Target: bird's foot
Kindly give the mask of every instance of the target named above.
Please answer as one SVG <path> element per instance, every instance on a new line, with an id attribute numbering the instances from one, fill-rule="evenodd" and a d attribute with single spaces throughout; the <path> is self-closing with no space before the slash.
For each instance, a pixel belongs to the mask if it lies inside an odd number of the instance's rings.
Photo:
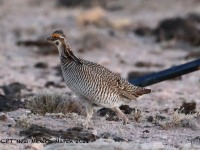
<path id="1" fill-rule="evenodd" d="M 112 110 L 116 112 L 117 116 L 122 119 L 123 123 L 123 125 L 126 125 L 127 124 L 129 120 L 127 116 L 117 107 L 114 107 Z"/>
<path id="2" fill-rule="evenodd" d="M 123 120 L 123 125 L 129 124 L 130 123 L 128 117 L 124 116 L 123 115 L 122 122 Z"/>

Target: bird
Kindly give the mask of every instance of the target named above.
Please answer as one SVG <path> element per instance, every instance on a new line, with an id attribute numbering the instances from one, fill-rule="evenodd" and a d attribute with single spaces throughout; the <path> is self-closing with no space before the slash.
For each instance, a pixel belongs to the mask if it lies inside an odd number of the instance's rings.
<path id="1" fill-rule="evenodd" d="M 113 72 L 107 68 L 97 63 L 85 60 L 75 55 L 66 37 L 66 36 L 62 30 L 56 30 L 46 40 L 54 44 L 57 48 L 59 53 L 61 68 L 65 83 L 82 101 L 85 106 L 86 110 L 86 115 L 85 122 L 82 124 L 87 127 L 93 115 L 93 109 L 95 106 L 99 106 L 113 110 L 117 115 L 123 122 L 123 124 L 127 124 L 129 118 L 118 108 L 122 105 L 129 104 L 132 100 L 136 100 L 136 98 L 144 94 L 147 94 L 151 92 L 151 89 L 135 86 L 130 83 L 125 79 L 118 74 Z"/>

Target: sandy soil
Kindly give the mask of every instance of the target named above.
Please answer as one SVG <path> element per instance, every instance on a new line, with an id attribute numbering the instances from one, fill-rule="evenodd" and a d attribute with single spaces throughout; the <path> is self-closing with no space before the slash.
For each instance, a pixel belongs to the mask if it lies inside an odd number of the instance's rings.
<path id="1" fill-rule="evenodd" d="M 66 33 L 73 49 L 78 56 L 85 59 L 99 63 L 120 74 L 126 79 L 130 71 L 157 71 L 189 61 L 184 58 L 189 51 L 171 46 L 167 43 L 156 43 L 153 38 L 143 38 L 136 35 L 129 28 L 133 29 L 145 24 L 151 27 L 156 27 L 160 20 L 170 17 L 184 16 L 191 12 L 200 13 L 200 3 L 196 0 L 179 0 L 175 1 L 171 0 L 149 0 L 148 2 L 143 0 L 125 0 L 123 3 L 117 0 L 114 4 L 123 7 L 118 11 L 102 10 L 102 18 L 96 20 L 91 24 L 99 24 L 84 26 L 78 20 L 84 18 L 83 13 L 88 10 L 81 8 L 69 8 L 58 6 L 55 0 L 45 0 L 41 1 L 37 0 L 19 0 L 15 1 L 7 0 L 0 0 L 0 63 L 0 86 L 15 82 L 24 83 L 28 88 L 22 91 L 22 98 L 24 100 L 23 95 L 32 94 L 36 94 L 44 90 L 52 92 L 71 92 L 68 88 L 45 87 L 46 81 L 53 81 L 61 85 L 65 85 L 60 76 L 56 76 L 55 66 L 59 65 L 59 58 L 57 54 L 53 55 L 42 54 L 37 47 L 18 46 L 16 43 L 23 40 L 31 40 L 44 39 L 55 30 L 59 29 L 63 29 Z M 97 150 L 102 144 L 105 148 L 114 149 L 114 147 L 121 147 L 118 149 L 129 149 L 134 146 L 138 149 L 180 149 L 184 147 L 191 150 L 191 141 L 200 135 L 200 117 L 197 115 L 180 116 L 191 120 L 192 124 L 185 127 L 177 126 L 164 129 L 157 125 L 147 121 L 148 116 L 164 115 L 169 120 L 174 114 L 174 108 L 179 108 L 185 100 L 187 102 L 195 101 L 197 106 L 196 111 L 200 111 L 200 72 L 198 71 L 181 77 L 181 80 L 170 80 L 150 86 L 152 93 L 144 96 L 134 103 L 135 107 L 142 111 L 142 116 L 138 124 L 133 118 L 133 114 L 127 115 L 132 123 L 124 125 L 119 121 L 107 121 L 105 117 L 101 117 L 95 112 L 92 125 L 95 135 L 100 136 L 106 132 L 114 136 L 120 137 L 125 140 L 123 148 L 120 143 L 115 143 L 112 139 L 108 140 L 101 139 L 94 142 L 89 145 Z M 52 115 L 45 115 L 45 116 L 30 114 L 30 111 L 26 109 L 19 109 L 15 111 L 6 112 L 9 119 L 0 123 L 0 138 L 24 138 L 18 134 L 24 127 L 17 126 L 14 120 L 25 118 L 27 122 L 58 130 L 63 130 L 75 126 L 79 126 L 85 117 L 75 114 L 68 114 L 61 118 L 57 118 Z M 11 149 L 50 149 L 49 147 L 56 145 L 47 146 L 44 144 L 19 144 L 15 143 L 9 144 L 4 144 L 0 143 L 0 148 Z M 147 67 L 141 68 L 134 66 L 137 61 L 158 64 L 162 65 L 159 67 Z M 84 38 L 90 33 L 94 33 L 91 39 L 98 43 L 99 47 L 93 44 L 86 45 Z M 49 66 L 45 69 L 38 69 L 33 66 L 39 62 L 44 62 Z M 75 148 L 84 149 L 76 144 L 70 144 L 70 147 L 61 145 L 60 149 Z M 195 140 L 196 149 L 200 149 L 200 142 Z M 191 47 L 191 50 L 198 49 L 198 47 Z M 114 31 L 114 37 L 109 33 Z M 0 95 L 5 93 L 0 89 Z M 8 124 L 13 125 L 8 128 Z M 83 52 L 79 51 L 82 47 Z M 148 129 L 148 133 L 144 132 Z"/>

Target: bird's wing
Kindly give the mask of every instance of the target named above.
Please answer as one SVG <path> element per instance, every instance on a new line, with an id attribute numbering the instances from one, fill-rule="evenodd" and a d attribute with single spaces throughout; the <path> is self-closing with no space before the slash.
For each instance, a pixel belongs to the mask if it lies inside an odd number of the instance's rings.
<path id="1" fill-rule="evenodd" d="M 118 74 L 114 73 L 105 67 L 99 64 L 91 62 L 86 61 L 83 63 L 86 63 L 90 68 L 94 72 L 98 74 L 103 77 L 103 78 L 108 84 L 111 88 L 113 88 L 118 91 L 119 94 L 124 98 L 128 99 L 133 100 L 140 96 L 144 94 L 150 93 L 151 91 L 152 90 L 140 87 L 135 86 L 131 84 L 126 80 L 123 78 Z"/>
<path id="2" fill-rule="evenodd" d="M 147 94 L 151 92 L 151 91 L 152 90 L 141 87 L 135 86 L 131 84 L 126 80 L 122 78 L 121 79 L 120 81 L 119 79 L 119 86 L 118 86 L 120 90 L 118 91 L 122 94 L 121 95 L 129 99 L 135 99 L 140 96 L 144 94 Z"/>
<path id="3" fill-rule="evenodd" d="M 107 76 L 105 77 L 110 78 L 116 75 L 118 75 L 112 72 L 112 71 L 101 65 L 93 62 L 88 62 L 90 61 L 83 60 L 83 63 L 89 67 L 91 67 L 89 68 L 93 70 L 92 71 L 102 76 Z"/>

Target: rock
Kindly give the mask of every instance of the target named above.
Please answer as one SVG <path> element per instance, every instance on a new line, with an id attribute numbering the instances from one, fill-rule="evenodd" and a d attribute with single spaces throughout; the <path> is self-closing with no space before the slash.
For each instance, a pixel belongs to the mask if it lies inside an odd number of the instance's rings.
<path id="1" fill-rule="evenodd" d="M 108 121 L 120 121 L 120 118 L 118 116 L 114 115 L 115 116 L 109 116 L 105 119 Z"/>
<path id="2" fill-rule="evenodd" d="M 41 53 L 42 54 L 46 54 L 44 55 L 51 54 L 58 54 L 58 51 L 55 45 L 43 39 L 40 39 L 36 40 L 30 40 L 18 41 L 17 44 L 18 45 L 20 46 L 21 45 L 29 47 L 30 46 L 34 46 L 39 48 L 39 51 L 37 51 Z"/>
<path id="3" fill-rule="evenodd" d="M 1 87 L 3 90 L 6 96 L 13 98 L 17 98 L 21 96 L 21 91 L 22 89 L 26 89 L 26 86 L 25 85 L 18 82 L 14 82 L 8 85 L 4 85 Z"/>
<path id="4" fill-rule="evenodd" d="M 158 68 L 163 67 L 163 65 L 155 63 L 147 62 L 146 62 L 139 61 L 135 63 L 135 66 L 139 68 L 144 67 L 149 67 L 147 68 L 152 67 L 160 67 Z"/>
<path id="5" fill-rule="evenodd" d="M 39 140 L 44 139 L 48 141 L 50 143 L 55 142 L 54 140 L 50 140 L 55 138 L 56 139 L 60 138 L 60 140 L 63 139 L 71 141 L 78 141 L 91 142 L 95 141 L 97 137 L 92 133 L 92 130 L 87 130 L 81 127 L 78 127 L 70 128 L 65 131 L 60 130 L 58 131 L 46 128 L 47 127 L 44 127 L 36 125 L 31 125 L 29 128 L 24 130 L 20 131 L 20 135 L 22 136 L 26 136 L 28 138 L 34 138 L 35 140 Z"/>
<path id="6" fill-rule="evenodd" d="M 196 14 L 192 14 L 184 18 L 179 17 L 175 17 L 162 20 L 160 22 L 156 28 L 154 29 L 144 26 L 145 27 L 139 27 L 133 31 L 138 35 L 143 36 L 155 36 L 157 42 L 167 41 L 174 40 L 183 42 L 184 44 L 187 43 L 193 46 L 199 46 L 200 44 L 200 34 L 199 36 L 200 31 L 198 27 L 200 22 L 199 20 L 200 16 Z"/>
<path id="7" fill-rule="evenodd" d="M 154 119 L 153 116 L 148 116 L 147 119 L 148 122 L 153 122 Z"/>
<path id="8" fill-rule="evenodd" d="M 152 35 L 153 31 L 151 28 L 143 26 L 139 27 L 138 28 L 134 30 L 134 33 L 140 36 L 148 36 Z"/>
<path id="9" fill-rule="evenodd" d="M 191 13 L 187 15 L 187 19 L 188 19 L 194 22 L 199 23 L 200 23 L 200 15 L 195 13 Z"/>
<path id="10" fill-rule="evenodd" d="M 116 116 L 115 112 L 110 109 L 106 108 L 102 108 L 98 110 L 97 113 L 98 115 L 103 117 L 107 115 L 110 116 Z"/>
<path id="11" fill-rule="evenodd" d="M 134 110 L 135 112 L 135 108 L 131 108 L 127 105 L 124 105 L 120 106 L 120 109 L 126 114 L 131 114 Z"/>
<path id="12" fill-rule="evenodd" d="M 161 21 L 158 26 L 154 31 L 154 35 L 156 36 L 157 40 L 157 41 L 170 40 L 175 39 L 187 42 L 192 45 L 194 46 L 198 46 L 200 43 L 200 34 L 199 36 L 200 31 L 194 23 L 190 20 L 186 18 L 182 18 L 178 17 L 176 18 L 172 18 L 166 19 Z"/>
<path id="13" fill-rule="evenodd" d="M 10 124 L 6 125 L 9 127 L 12 127 L 12 125 Z"/>
<path id="14" fill-rule="evenodd" d="M 16 123 L 14 119 L 10 117 L 9 116 L 9 115 L 4 113 L 0 113 L 0 121 L 5 122 L 6 122 L 8 127 L 12 127 L 12 126 L 16 125 Z"/>
<path id="15" fill-rule="evenodd" d="M 116 142 L 125 142 L 126 140 L 120 137 L 115 137 L 112 139 Z"/>
<path id="16" fill-rule="evenodd" d="M 106 116 L 106 120 L 109 121 L 119 121 L 120 120 L 117 116 L 115 112 L 110 109 L 106 108 L 101 108 L 103 109 L 99 109 L 97 112 L 98 115 L 103 117 Z"/>
<path id="17" fill-rule="evenodd" d="M 192 51 L 188 53 L 184 58 L 185 59 L 198 58 L 200 58 L 200 51 Z"/>
<path id="18" fill-rule="evenodd" d="M 37 68 L 44 69 L 48 68 L 48 64 L 44 62 L 39 62 L 35 64 L 34 67 Z"/>
<path id="19" fill-rule="evenodd" d="M 9 120 L 9 116 L 8 115 L 4 113 L 0 113 L 0 121 L 8 122 L 7 121 Z"/>
<path id="20" fill-rule="evenodd" d="M 183 103 L 178 110 L 180 113 L 188 114 L 192 114 L 196 113 L 196 102 L 192 101 L 194 102 L 183 102 Z"/>
<path id="21" fill-rule="evenodd" d="M 106 108 L 101 108 L 103 109 L 99 109 L 97 112 L 98 115 L 104 117 L 104 116 L 108 116 L 106 119 L 106 120 L 111 121 L 119 121 L 120 120 L 116 114 L 115 112 L 110 109 Z M 125 114 L 131 114 L 134 110 L 135 112 L 135 108 L 131 108 L 127 105 L 123 105 L 119 107 Z"/>
<path id="22" fill-rule="evenodd" d="M 20 100 L 17 100 L 9 98 L 3 95 L 0 95 L 0 112 L 3 111 L 10 111 L 17 110 L 19 108 L 25 108 L 25 103 Z"/>
<path id="23" fill-rule="evenodd" d="M 48 81 L 45 83 L 45 87 L 49 88 L 51 86 L 58 88 L 64 88 L 66 86 L 60 85 L 52 81 Z"/>
<path id="24" fill-rule="evenodd" d="M 71 7 L 75 8 L 73 7 L 82 7 L 86 8 L 90 7 L 89 8 L 94 6 L 98 6 L 105 7 L 107 6 L 107 1 L 105 0 L 58 0 L 57 2 L 59 6 Z"/>
<path id="25" fill-rule="evenodd" d="M 155 117 L 155 119 L 160 120 L 166 120 L 167 118 L 167 117 L 161 114 L 157 114 Z"/>
<path id="26" fill-rule="evenodd" d="M 98 138 L 109 139 L 111 139 L 115 141 L 116 142 L 121 142 L 128 141 L 126 139 L 122 138 L 108 132 L 104 132 L 106 133 L 102 133 Z"/>
<path id="27" fill-rule="evenodd" d="M 144 130 L 143 133 L 149 133 L 149 130 Z"/>

